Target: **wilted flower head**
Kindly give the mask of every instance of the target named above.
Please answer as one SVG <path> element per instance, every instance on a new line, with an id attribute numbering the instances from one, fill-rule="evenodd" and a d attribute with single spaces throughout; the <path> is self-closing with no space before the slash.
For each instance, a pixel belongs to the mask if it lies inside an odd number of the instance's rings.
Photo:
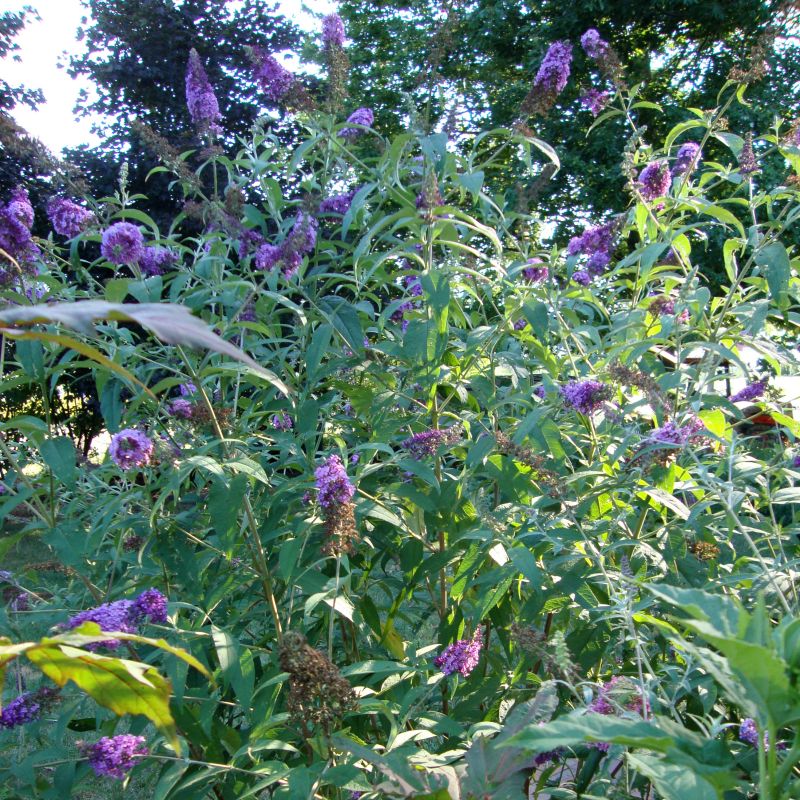
<path id="1" fill-rule="evenodd" d="M 596 29 L 590 28 L 581 36 L 581 46 L 589 57 L 593 59 L 597 59 L 605 55 L 609 48 L 608 42 L 604 41 Z"/>
<path id="2" fill-rule="evenodd" d="M 197 51 L 193 47 L 190 52 L 185 81 L 187 106 L 193 122 L 200 132 L 209 131 L 215 134 L 222 133 L 218 122 L 221 118 L 218 102 L 210 83 Z"/>
<path id="3" fill-rule="evenodd" d="M 122 781 L 134 765 L 137 758 L 148 755 L 145 737 L 128 734 L 120 734 L 112 737 L 103 737 L 93 744 L 83 746 L 84 755 L 88 756 L 88 761 L 97 776 L 108 776 Z"/>
<path id="4" fill-rule="evenodd" d="M 339 505 L 349 503 L 355 492 L 355 488 L 348 478 L 345 468 L 339 456 L 334 454 L 328 457 L 315 471 L 316 487 L 318 491 L 318 501 L 321 506 L 326 509 Z"/>
<path id="5" fill-rule="evenodd" d="M 112 436 L 109 452 L 111 458 L 122 470 L 127 470 L 133 467 L 143 467 L 150 463 L 153 453 L 154 446 L 152 441 L 141 431 L 134 429 L 125 429 Z"/>
<path id="6" fill-rule="evenodd" d="M 138 262 L 139 267 L 143 275 L 147 277 L 163 274 L 165 270 L 170 268 L 177 262 L 177 255 L 169 249 L 159 246 L 144 247 L 142 255 Z"/>
<path id="7" fill-rule="evenodd" d="M 695 142 L 687 142 L 679 148 L 671 173 L 673 177 L 681 176 L 689 172 L 695 168 L 702 155 L 700 145 Z"/>
<path id="8" fill-rule="evenodd" d="M 602 405 L 612 395 L 612 389 L 603 382 L 589 379 L 581 381 L 573 380 L 560 388 L 560 393 L 565 404 L 584 414 L 590 414 Z"/>
<path id="9" fill-rule="evenodd" d="M 135 225 L 125 222 L 117 222 L 109 227 L 102 235 L 101 252 L 104 258 L 117 265 L 133 264 L 138 263 L 144 254 L 144 240 L 140 229 Z"/>
<path id="10" fill-rule="evenodd" d="M 345 38 L 345 30 L 343 21 L 338 14 L 333 13 L 324 17 L 322 23 L 322 34 L 323 44 L 326 48 L 335 47 L 343 47 Z"/>
<path id="11" fill-rule="evenodd" d="M 638 177 L 637 186 L 644 200 L 649 201 L 657 198 L 662 197 L 668 193 L 671 183 L 671 176 L 667 163 L 662 161 L 654 161 L 645 166 Z"/>
<path id="12" fill-rule="evenodd" d="M 294 75 L 272 56 L 259 48 L 253 48 L 252 51 L 255 64 L 254 76 L 267 98 L 274 103 L 280 102 L 290 91 L 295 81 Z"/>
<path id="13" fill-rule="evenodd" d="M 759 171 L 759 166 L 753 148 L 753 134 L 748 132 L 744 138 L 744 143 L 741 151 L 739 155 L 739 172 L 744 175 L 749 175 Z"/>
<path id="14" fill-rule="evenodd" d="M 50 199 L 47 206 L 47 214 L 56 233 L 71 238 L 76 236 L 82 231 L 95 219 L 92 212 L 65 198 L 55 197 Z"/>
<path id="15" fill-rule="evenodd" d="M 348 117 L 347 122 L 354 125 L 358 125 L 366 127 L 371 127 L 374 122 L 374 115 L 372 110 L 366 107 L 362 107 L 357 109 Z M 364 133 L 363 129 L 355 127 L 346 127 L 339 132 L 339 136 L 343 138 L 352 140 L 360 136 Z"/>
<path id="16" fill-rule="evenodd" d="M 460 640 L 447 646 L 438 657 L 434 659 L 435 666 L 439 668 L 445 676 L 457 672 L 466 678 L 478 664 L 482 643 L 480 628 L 475 631 L 473 638 Z"/>
<path id="17" fill-rule="evenodd" d="M 768 380 L 764 379 L 749 384 L 738 392 L 730 396 L 729 400 L 733 403 L 745 401 L 751 401 L 762 397 L 768 386 Z"/>
<path id="18" fill-rule="evenodd" d="M 522 103 L 521 110 L 524 114 L 542 114 L 548 111 L 566 85 L 569 77 L 572 58 L 572 45 L 566 41 L 556 41 L 551 44 L 541 63 L 533 82 L 532 88 Z"/>

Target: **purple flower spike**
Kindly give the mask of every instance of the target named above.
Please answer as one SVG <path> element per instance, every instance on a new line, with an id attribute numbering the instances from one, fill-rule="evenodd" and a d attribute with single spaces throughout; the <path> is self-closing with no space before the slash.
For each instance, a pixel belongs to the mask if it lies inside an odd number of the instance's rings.
<path id="1" fill-rule="evenodd" d="M 671 173 L 673 177 L 681 176 L 692 171 L 696 166 L 702 155 L 700 145 L 695 142 L 687 142 L 679 148 Z"/>
<path id="2" fill-rule="evenodd" d="M 580 101 L 583 106 L 590 111 L 593 117 L 597 117 L 609 102 L 610 94 L 608 91 L 604 91 L 593 88 L 580 97 Z"/>
<path id="3" fill-rule="evenodd" d="M 131 614 L 131 610 L 133 606 L 133 601 L 122 599 L 80 612 L 70 618 L 66 624 L 68 629 L 73 629 L 86 622 L 94 622 L 104 631 L 127 633 L 133 634 L 137 632 L 137 625 Z M 87 645 L 87 649 L 94 650 L 102 646 L 112 649 L 118 648 L 121 644 L 121 639 L 110 639 L 105 641 Z"/>
<path id="4" fill-rule="evenodd" d="M 72 239 L 80 233 L 95 219 L 92 212 L 65 198 L 56 197 L 49 201 L 47 207 L 47 214 L 56 233 Z"/>
<path id="5" fill-rule="evenodd" d="M 569 77 L 572 58 L 572 46 L 566 41 L 555 41 L 550 46 L 542 61 L 534 81 L 534 89 L 542 94 L 557 96 L 565 87 Z"/>
<path id="6" fill-rule="evenodd" d="M 208 131 L 217 135 L 221 133 L 219 122 L 221 115 L 218 102 L 197 51 L 193 48 L 190 52 L 187 70 L 185 79 L 187 107 L 193 122 L 200 132 Z"/>
<path id="7" fill-rule="evenodd" d="M 760 380 L 749 384 L 729 398 L 732 403 L 755 400 L 763 396 L 767 388 L 768 384 L 768 380 Z"/>
<path id="8" fill-rule="evenodd" d="M 649 201 L 665 196 L 669 191 L 671 183 L 671 177 L 669 168 L 665 162 L 654 161 L 650 163 L 641 171 L 637 183 L 640 192 L 644 200 Z"/>
<path id="9" fill-rule="evenodd" d="M 158 246 L 145 247 L 138 263 L 141 271 L 144 276 L 149 277 L 163 274 L 165 270 L 170 268 L 177 262 L 177 255 L 166 248 Z"/>
<path id="10" fill-rule="evenodd" d="M 600 59 L 608 52 L 609 46 L 607 42 L 602 39 L 599 33 L 596 29 L 590 28 L 581 36 L 581 45 L 589 58 L 596 59 Z"/>
<path id="11" fill-rule="evenodd" d="M 162 624 L 167 622 L 167 599 L 158 589 L 152 588 L 143 592 L 134 600 L 129 612 L 131 618 L 139 621 L 145 618 L 154 623 L 158 623 Z"/>
<path id="12" fill-rule="evenodd" d="M 466 678 L 478 664 L 482 643 L 479 627 L 471 640 L 459 640 L 452 644 L 448 645 L 434 661 L 435 666 L 439 668 L 445 676 L 458 672 Z"/>
<path id="13" fill-rule="evenodd" d="M 32 271 L 28 268 L 40 254 L 40 250 L 33 240 L 31 232 L 34 216 L 33 209 L 26 190 L 18 186 L 11 194 L 11 201 L 4 207 L 0 203 L 0 247 L 14 259 L 27 271 Z M 0 268 L 0 284 L 10 282 L 13 278 L 13 273 Z"/>
<path id="14" fill-rule="evenodd" d="M 541 260 L 537 258 L 533 258 L 528 261 L 528 265 L 522 271 L 522 275 L 525 280 L 530 283 L 539 283 L 545 281 L 549 276 L 549 269 L 547 265 L 543 264 Z"/>
<path id="15" fill-rule="evenodd" d="M 337 47 L 343 47 L 345 38 L 345 30 L 342 18 L 337 13 L 333 13 L 323 18 L 322 25 L 322 36 L 323 44 L 326 48 Z"/>
<path id="16" fill-rule="evenodd" d="M 602 382 L 594 380 L 588 380 L 580 381 L 574 380 L 559 388 L 564 404 L 584 414 L 590 414 L 599 408 L 611 396 L 611 388 Z"/>
<path id="17" fill-rule="evenodd" d="M 283 256 L 282 247 L 266 243 L 260 246 L 255 255 L 255 265 L 257 269 L 265 271 L 271 271 L 281 260 Z"/>
<path id="18" fill-rule="evenodd" d="M 96 775 L 111 777 L 122 781 L 134 765 L 137 757 L 147 756 L 149 752 L 146 746 L 144 737 L 127 734 L 122 734 L 112 737 L 103 737 L 95 743 L 84 748 L 84 752 L 88 759 L 89 763 Z"/>
<path id="19" fill-rule="evenodd" d="M 572 276 L 572 280 L 577 283 L 583 286 L 588 286 L 591 282 L 591 277 L 589 273 L 585 270 L 576 270 Z"/>
<path id="20" fill-rule="evenodd" d="M 256 60 L 254 77 L 267 98 L 274 103 L 279 103 L 290 91 L 294 83 L 294 75 L 284 67 L 271 55 L 257 48 L 253 48 L 253 53 Z"/>
<path id="21" fill-rule="evenodd" d="M 373 112 L 370 108 L 362 107 L 353 112 L 348 118 L 346 122 L 356 125 L 367 127 L 371 127 L 374 122 L 374 116 Z M 339 133 L 339 137 L 351 140 L 360 137 L 364 132 L 361 128 L 348 128 L 342 129 Z"/>
<path id="22" fill-rule="evenodd" d="M 144 242 L 142 234 L 137 226 L 126 222 L 119 222 L 110 226 L 102 235 L 101 252 L 104 258 L 117 265 L 133 264 L 138 263 L 144 254 Z"/>
<path id="23" fill-rule="evenodd" d="M 42 712 L 51 706 L 58 696 L 58 691 L 48 687 L 42 687 L 35 692 L 24 692 L 4 706 L 0 715 L 0 729 L 11 729 L 34 721 L 40 717 Z"/>
<path id="24" fill-rule="evenodd" d="M 355 488 L 348 478 L 345 468 L 339 455 L 331 455 L 324 463 L 315 470 L 316 487 L 318 491 L 318 502 L 324 509 L 328 509 L 349 503 L 355 492 Z"/>
<path id="25" fill-rule="evenodd" d="M 293 421 L 290 415 L 285 412 L 281 412 L 271 417 L 271 424 L 274 429 L 280 431 L 288 431 L 293 429 Z"/>
<path id="26" fill-rule="evenodd" d="M 154 449 L 153 442 L 141 431 L 134 429 L 125 429 L 112 436 L 109 452 L 110 457 L 121 469 L 126 470 L 136 467 L 143 467 L 150 463 Z"/>

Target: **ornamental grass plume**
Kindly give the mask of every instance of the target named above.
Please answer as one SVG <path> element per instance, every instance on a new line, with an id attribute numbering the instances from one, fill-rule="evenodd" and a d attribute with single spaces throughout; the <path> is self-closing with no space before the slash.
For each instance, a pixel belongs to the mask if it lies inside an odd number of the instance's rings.
<path id="1" fill-rule="evenodd" d="M 93 744 L 82 743 L 81 750 L 97 776 L 106 776 L 122 781 L 135 764 L 137 759 L 149 755 L 145 737 L 128 734 L 120 734 L 112 737 L 103 737 Z"/>
<path id="2" fill-rule="evenodd" d="M 565 87 L 569 77 L 572 58 L 572 45 L 566 41 L 555 41 L 549 47 L 535 76 L 531 90 L 523 101 L 520 110 L 524 116 L 545 114 L 550 110 L 558 96 Z"/>
<path id="3" fill-rule="evenodd" d="M 475 632 L 472 639 L 462 639 L 445 647 L 441 654 L 434 659 L 435 666 L 440 669 L 445 676 L 458 672 L 466 678 L 478 664 L 482 645 L 481 631 L 480 626 Z"/>
<path id="4" fill-rule="evenodd" d="M 143 235 L 137 226 L 127 222 L 117 222 L 103 232 L 101 244 L 101 254 L 110 262 L 119 265 L 128 265 L 137 264 L 144 254 L 145 249 Z"/>
<path id="5" fill-rule="evenodd" d="M 197 51 L 193 47 L 190 52 L 185 79 L 187 107 L 193 122 L 200 133 L 208 132 L 215 135 L 220 135 L 222 130 L 219 124 L 221 115 L 218 102 Z"/>
<path id="6" fill-rule="evenodd" d="M 62 197 L 53 197 L 47 203 L 47 215 L 56 233 L 71 238 L 78 235 L 96 220 L 93 213 L 70 200 Z"/>
<path id="7" fill-rule="evenodd" d="M 300 727 L 305 738 L 310 738 L 315 728 L 320 728 L 327 736 L 336 723 L 340 723 L 345 714 L 356 709 L 356 699 L 352 688 L 328 657 L 308 644 L 304 635 L 296 631 L 287 631 L 279 651 L 279 663 L 282 670 L 289 673 L 289 692 L 287 700 L 287 710 Z"/>
<path id="8" fill-rule="evenodd" d="M 144 432 L 130 428 L 120 431 L 112 436 L 111 443 L 109 447 L 109 456 L 121 469 L 126 470 L 136 467 L 145 467 L 152 461 L 154 446 L 152 441 Z"/>

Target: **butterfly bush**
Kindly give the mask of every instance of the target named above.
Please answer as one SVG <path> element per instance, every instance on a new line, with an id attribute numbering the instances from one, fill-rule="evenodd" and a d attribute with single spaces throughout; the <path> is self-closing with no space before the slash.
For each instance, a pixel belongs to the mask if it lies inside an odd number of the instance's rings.
<path id="1" fill-rule="evenodd" d="M 800 301 L 796 236 L 800 179 L 795 120 L 759 131 L 759 120 L 774 117 L 732 81 L 714 109 L 680 111 L 626 73 L 604 29 L 560 34 L 508 96 L 531 87 L 509 127 L 485 131 L 470 86 L 421 81 L 399 109 L 346 83 L 345 25 L 334 13 L 301 54 L 321 67 L 295 76 L 265 50 L 251 49 L 258 118 L 246 132 L 210 140 L 233 98 L 216 96 L 197 53 L 187 59 L 185 141 L 205 137 L 206 147 L 162 153 L 178 216 L 125 191 L 97 202 L 56 186 L 42 220 L 22 187 L 7 194 L 0 209 L 4 384 L 0 465 L 0 522 L 13 545 L 0 572 L 0 655 L 6 668 L 0 719 L 0 785 L 15 797 L 85 794 L 84 775 L 126 780 L 141 797 L 315 795 L 435 795 L 445 784 L 460 797 L 672 796 L 680 774 L 686 798 L 727 791 L 772 800 L 792 796 L 798 755 L 796 663 L 798 427 L 789 380 L 800 368 L 793 327 Z M 616 208 L 580 206 L 599 130 L 603 147 L 616 148 L 620 169 L 607 176 Z M 586 148 L 542 141 L 536 127 L 546 113 L 589 128 Z M 730 405 L 769 398 L 770 425 Z M 36 669 L 63 686 L 64 703 L 34 682 Z M 571 193 L 570 207 L 548 214 L 558 188 Z M 88 718 L 100 741 L 74 745 Z M 454 34 L 445 18 L 433 51 Z"/>

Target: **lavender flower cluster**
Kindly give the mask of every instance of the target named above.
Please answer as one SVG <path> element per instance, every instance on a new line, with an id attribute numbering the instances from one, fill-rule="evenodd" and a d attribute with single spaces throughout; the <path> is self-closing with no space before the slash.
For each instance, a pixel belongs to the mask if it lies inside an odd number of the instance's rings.
<path id="1" fill-rule="evenodd" d="M 362 107 L 357 109 L 348 117 L 347 122 L 351 125 L 356 125 L 368 128 L 372 126 L 374 122 L 374 113 L 370 108 Z M 361 136 L 364 132 L 363 128 L 353 127 L 347 127 L 340 130 L 339 137 L 349 140 L 353 140 Z"/>
<path id="2" fill-rule="evenodd" d="M 414 434 L 401 442 L 401 447 L 409 452 L 414 460 L 420 460 L 424 457 L 434 455 L 441 445 L 455 443 L 460 437 L 462 428 L 458 425 L 445 429 L 433 429 Z"/>
<path id="3" fill-rule="evenodd" d="M 540 258 L 533 258 L 528 260 L 527 265 L 522 271 L 522 275 L 525 281 L 529 283 L 540 283 L 547 280 L 549 276 L 549 269 L 547 265 L 542 262 Z"/>
<path id="4" fill-rule="evenodd" d="M 185 80 L 187 106 L 193 122 L 200 132 L 209 132 L 216 135 L 221 134 L 222 130 L 219 124 L 221 116 L 218 102 L 207 76 L 206 72 L 196 50 L 191 48 Z"/>
<path id="5" fill-rule="evenodd" d="M 48 687 L 42 687 L 34 692 L 24 692 L 5 705 L 0 713 L 0 729 L 11 729 L 21 725 L 29 723 L 39 718 L 43 711 L 47 710 L 55 701 L 58 696 L 58 690 Z"/>
<path id="6" fill-rule="evenodd" d="M 575 380 L 571 381 L 559 389 L 562 399 L 566 405 L 588 416 L 604 404 L 610 397 L 612 392 L 611 388 L 601 381 L 591 380 Z"/>
<path id="7" fill-rule="evenodd" d="M 671 172 L 672 177 L 679 177 L 691 172 L 696 166 L 702 155 L 701 149 L 699 144 L 695 142 L 686 142 L 678 150 Z"/>
<path id="8" fill-rule="evenodd" d="M 138 632 L 140 626 L 146 621 L 163 624 L 167 621 L 167 598 L 158 590 L 153 588 L 145 591 L 133 600 L 123 599 L 104 604 L 75 614 L 66 622 L 66 627 L 71 630 L 86 622 L 94 622 L 104 631 L 134 634 Z M 87 645 L 87 649 L 96 649 L 101 646 L 116 650 L 121 644 L 121 639 L 110 639 L 99 643 Z"/>
<path id="9" fill-rule="evenodd" d="M 260 87 L 268 99 L 274 103 L 279 103 L 285 98 L 292 88 L 295 80 L 294 75 L 272 56 L 259 48 L 252 48 L 254 63 L 254 76 Z"/>
<path id="10" fill-rule="evenodd" d="M 610 93 L 605 90 L 600 90 L 596 88 L 591 88 L 580 97 L 580 102 L 586 109 L 590 111 L 593 117 L 597 117 L 608 104 L 610 97 Z"/>
<path id="11" fill-rule="evenodd" d="M 665 296 L 661 296 L 653 299 L 649 306 L 650 313 L 655 316 L 674 316 L 677 323 L 685 323 L 689 321 L 689 313 L 688 309 L 683 309 L 680 313 L 676 315 L 676 302 L 674 298 Z"/>
<path id="12" fill-rule="evenodd" d="M 762 397 L 768 386 L 768 380 L 763 379 L 758 381 L 752 382 L 736 393 L 730 396 L 729 400 L 733 403 L 745 401 L 751 401 Z"/>
<path id="13" fill-rule="evenodd" d="M 590 281 L 592 276 L 597 276 L 603 273 L 611 261 L 611 255 L 615 246 L 615 236 L 616 224 L 611 221 L 601 225 L 587 228 L 581 235 L 572 238 L 568 244 L 567 251 L 568 255 L 573 256 L 583 255 L 588 258 L 585 270 L 577 270 L 573 275 L 573 279 L 585 285 Z M 584 272 L 588 279 L 585 283 L 578 276 L 578 272 Z"/>
<path id="14" fill-rule="evenodd" d="M 104 231 L 101 242 L 101 254 L 110 262 L 119 265 L 129 265 L 138 263 L 144 254 L 145 245 L 141 231 L 137 226 L 126 222 L 117 222 Z"/>
<path id="15" fill-rule="evenodd" d="M 126 470 L 136 467 L 143 467 L 150 464 L 154 451 L 153 441 L 143 432 L 129 427 L 120 431 L 112 436 L 109 448 L 109 456 L 121 469 Z"/>
<path id="16" fill-rule="evenodd" d="M 313 252 L 316 245 L 319 222 L 314 217 L 303 211 L 299 211 L 291 231 L 285 240 L 281 245 L 274 245 L 267 243 L 262 244 L 257 251 L 255 257 L 255 265 L 258 270 L 271 271 L 281 263 L 284 277 L 289 278 L 297 272 L 301 263 L 304 254 Z"/>
<path id="17" fill-rule="evenodd" d="M 325 510 L 350 503 L 356 489 L 349 479 L 344 465 L 340 457 L 334 454 L 328 457 L 315 471 L 315 480 L 318 493 L 318 502 Z"/>
<path id="18" fill-rule="evenodd" d="M 466 678 L 477 666 L 482 646 L 482 641 L 479 628 L 471 639 L 463 639 L 449 645 L 434 660 L 435 666 L 441 670 L 444 675 L 448 675 L 458 672 Z"/>
<path id="19" fill-rule="evenodd" d="M 423 290 L 419 276 L 415 275 L 405 274 L 401 277 L 400 282 L 406 292 L 408 299 L 404 300 L 393 312 L 389 318 L 396 323 L 400 322 L 404 333 L 408 329 L 409 322 L 407 315 L 421 307 L 422 303 L 420 299 L 423 295 Z M 410 268 L 409 262 L 405 261 L 405 267 Z"/>
<path id="20" fill-rule="evenodd" d="M 137 758 L 147 756 L 149 752 L 144 737 L 128 734 L 120 734 L 112 737 L 103 737 L 93 744 L 83 746 L 83 752 L 96 775 L 123 780 L 134 765 Z"/>
<path id="21" fill-rule="evenodd" d="M 48 202 L 47 209 L 48 217 L 56 233 L 71 238 L 75 237 L 89 226 L 94 220 L 94 213 L 80 206 L 67 198 L 55 197 Z"/>
<path id="22" fill-rule="evenodd" d="M 705 429 L 704 423 L 698 417 L 692 417 L 683 426 L 671 421 L 651 432 L 645 440 L 645 444 L 664 445 L 677 448 L 685 446 L 698 438 Z"/>
<path id="23" fill-rule="evenodd" d="M 664 196 L 668 194 L 671 184 L 671 173 L 667 163 L 664 161 L 653 161 L 646 165 L 639 175 L 637 182 L 637 187 L 642 197 L 646 201 L 651 201 Z"/>
<path id="24" fill-rule="evenodd" d="M 281 412 L 271 417 L 271 422 L 273 429 L 280 431 L 288 431 L 293 429 L 293 421 L 290 415 L 285 412 Z"/>
<path id="25" fill-rule="evenodd" d="M 22 187 L 18 187 L 12 191 L 10 200 L 6 205 L 0 204 L 0 248 L 15 260 L 21 269 L 29 273 L 33 271 L 33 263 L 40 254 L 40 250 L 33 240 L 31 230 L 34 219 L 34 212 L 27 191 Z M 0 285 L 11 282 L 15 273 L 0 267 Z"/>
<path id="26" fill-rule="evenodd" d="M 323 46 L 327 48 L 339 47 L 343 47 L 345 38 L 345 30 L 342 18 L 335 12 L 324 17 L 322 21 L 322 34 Z"/>
<path id="27" fill-rule="evenodd" d="M 319 207 L 319 213 L 326 213 L 344 216 L 351 206 L 352 202 L 360 187 L 358 187 L 348 192 L 330 196 L 322 200 Z"/>

